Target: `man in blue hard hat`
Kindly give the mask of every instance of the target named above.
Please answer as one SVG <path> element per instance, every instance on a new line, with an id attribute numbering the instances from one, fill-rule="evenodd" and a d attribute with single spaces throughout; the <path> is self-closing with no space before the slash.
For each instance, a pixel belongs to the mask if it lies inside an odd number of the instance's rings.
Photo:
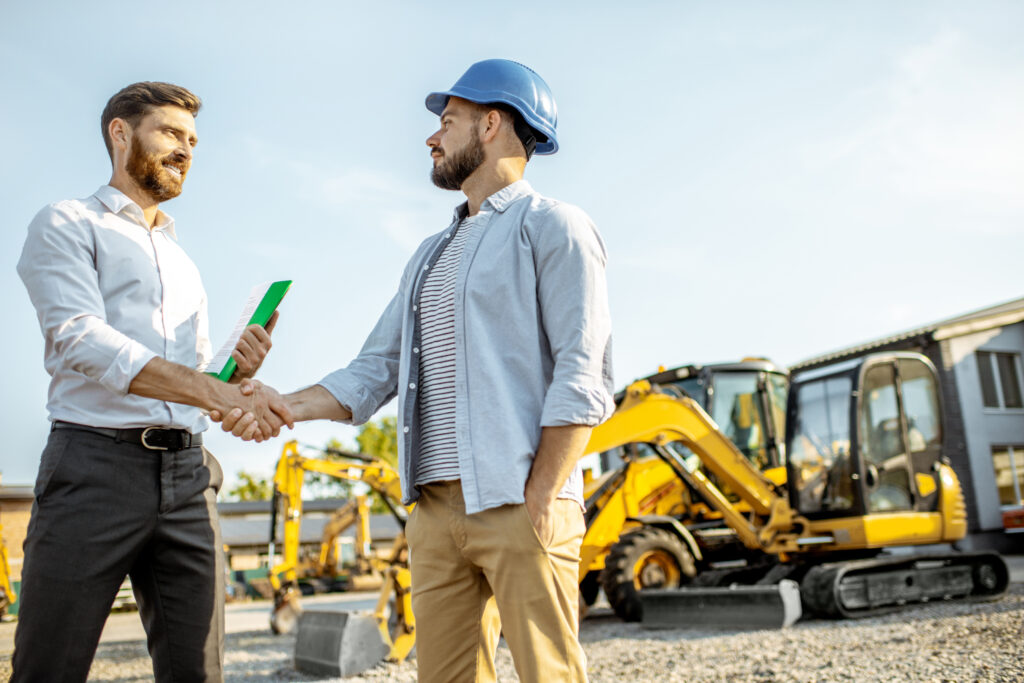
<path id="1" fill-rule="evenodd" d="M 578 562 L 584 526 L 581 472 L 578 463 L 592 428 L 612 413 L 611 330 L 605 279 L 606 249 L 594 225 L 581 209 L 540 195 L 522 177 L 530 156 L 557 152 L 555 102 L 546 83 L 529 68 L 504 59 L 475 63 L 450 90 L 429 94 L 425 106 L 440 117 L 440 128 L 426 140 L 433 160 L 432 181 L 441 188 L 462 191 L 466 196 L 447 228 L 424 241 L 407 266 L 398 290 L 354 361 L 309 388 L 285 397 L 296 420 L 328 418 L 360 425 L 398 394 L 399 457 L 404 503 L 417 502 L 407 525 L 420 681 L 495 680 L 494 654 L 500 632 L 506 636 L 521 681 L 586 680 L 585 658 L 578 640 Z M 248 423 L 236 413 L 228 416 L 223 427 L 244 435 Z"/>

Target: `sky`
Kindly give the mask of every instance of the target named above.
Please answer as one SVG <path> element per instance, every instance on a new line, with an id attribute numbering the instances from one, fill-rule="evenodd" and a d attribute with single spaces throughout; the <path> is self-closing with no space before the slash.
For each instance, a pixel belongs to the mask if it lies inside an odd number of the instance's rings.
<path id="1" fill-rule="evenodd" d="M 1024 295 L 1024 4 L 1013 2 L 631 2 L 523 2 L 501 6 L 476 2 L 209 2 L 145 3 L 0 0 L 0 125 L 5 133 L 0 178 L 0 287 L 5 292 L 7 332 L 0 336 L 0 356 L 6 364 L 0 395 L 0 470 L 3 484 L 32 484 L 48 429 L 42 335 L 15 268 L 30 220 L 48 202 L 89 195 L 110 178 L 98 120 L 108 97 L 130 82 L 161 79 L 188 87 L 205 101 L 196 123 L 200 142 L 182 195 L 161 207 L 175 218 L 178 239 L 204 275 L 215 348 L 227 337 L 253 284 L 292 278 L 261 380 L 283 391 L 306 387 L 353 358 L 397 286 L 402 267 L 420 241 L 446 227 L 462 195 L 433 188 L 426 140 L 438 123 L 422 104 L 428 92 L 447 89 L 475 61 L 499 56 L 526 63 L 548 82 L 557 100 L 559 153 L 531 160 L 525 176 L 540 193 L 578 205 L 593 218 L 607 246 L 616 382 L 620 386 L 659 367 L 764 356 L 782 365 Z M 305 424 L 269 443 L 246 444 L 213 430 L 206 440 L 232 482 L 240 469 L 268 477 L 287 437 L 315 446 L 334 438 L 353 445 L 354 427 L 322 421 Z"/>

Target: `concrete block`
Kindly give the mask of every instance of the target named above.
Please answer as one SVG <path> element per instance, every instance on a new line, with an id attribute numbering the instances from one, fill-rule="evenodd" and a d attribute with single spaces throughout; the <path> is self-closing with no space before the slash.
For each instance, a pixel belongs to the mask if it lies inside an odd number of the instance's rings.
<path id="1" fill-rule="evenodd" d="M 384 660 L 390 651 L 378 629 L 375 618 L 371 615 L 349 612 L 307 611 L 300 616 L 295 647 L 294 664 L 297 670 L 305 673 L 333 676 L 352 676 L 372 668 Z"/>

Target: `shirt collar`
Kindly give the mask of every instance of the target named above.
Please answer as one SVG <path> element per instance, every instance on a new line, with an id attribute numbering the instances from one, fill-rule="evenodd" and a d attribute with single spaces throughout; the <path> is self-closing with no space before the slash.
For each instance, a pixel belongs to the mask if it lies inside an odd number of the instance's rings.
<path id="1" fill-rule="evenodd" d="M 525 179 L 521 179 L 496 192 L 487 198 L 484 203 L 489 203 L 497 212 L 501 213 L 511 204 L 522 197 L 534 193 L 531 186 Z"/>
<path id="2" fill-rule="evenodd" d="M 483 203 L 481 208 L 489 204 L 497 213 L 502 213 L 515 201 L 534 192 L 532 187 L 527 180 L 521 179 L 514 182 L 489 196 Z M 468 202 L 464 202 L 455 208 L 454 219 L 458 223 L 468 215 Z"/>
<path id="3" fill-rule="evenodd" d="M 123 193 L 110 185 L 102 185 L 94 194 L 112 213 L 119 214 L 125 211 L 133 221 L 148 229 L 141 207 Z M 158 209 L 153 227 L 154 231 L 165 231 L 175 239 L 177 239 L 173 218 Z"/>

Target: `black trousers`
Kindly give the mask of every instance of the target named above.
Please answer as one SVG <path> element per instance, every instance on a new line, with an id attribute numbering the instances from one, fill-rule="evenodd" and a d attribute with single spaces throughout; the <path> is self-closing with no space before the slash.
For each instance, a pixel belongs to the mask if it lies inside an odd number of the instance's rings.
<path id="1" fill-rule="evenodd" d="M 60 429 L 52 431 L 42 456 L 31 517 L 26 538 L 12 681 L 85 681 L 114 598 L 126 575 L 130 576 L 146 633 L 156 681 L 219 681 L 223 679 L 224 615 L 223 611 L 224 579 L 223 553 L 215 502 L 223 477 L 219 464 L 201 446 L 178 451 L 155 451 L 84 430 Z"/>

